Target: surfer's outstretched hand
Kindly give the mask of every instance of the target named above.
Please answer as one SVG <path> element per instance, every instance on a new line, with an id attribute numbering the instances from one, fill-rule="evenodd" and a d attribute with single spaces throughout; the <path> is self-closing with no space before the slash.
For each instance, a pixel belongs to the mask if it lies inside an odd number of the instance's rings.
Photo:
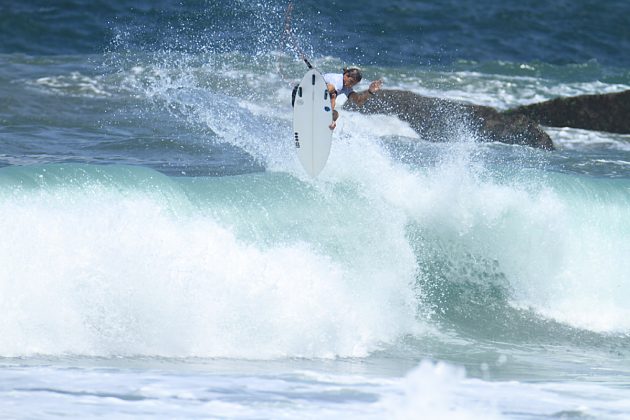
<path id="1" fill-rule="evenodd" d="M 368 89 L 371 93 L 375 93 L 379 91 L 381 88 L 383 82 L 381 81 L 383 80 L 376 80 L 371 82 L 369 87 Z"/>

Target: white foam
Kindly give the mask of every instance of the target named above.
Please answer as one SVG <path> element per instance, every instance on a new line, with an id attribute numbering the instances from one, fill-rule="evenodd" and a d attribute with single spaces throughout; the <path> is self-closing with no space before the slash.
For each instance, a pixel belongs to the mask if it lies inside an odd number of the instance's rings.
<path id="1" fill-rule="evenodd" d="M 630 287 L 623 286 L 623 280 L 630 269 L 630 243 L 626 240 L 630 232 L 630 208 L 623 192 L 613 185 L 609 191 L 596 183 L 592 185 L 588 179 L 562 175 L 530 176 L 511 182 L 498 182 L 487 176 L 483 163 L 475 156 L 479 146 L 467 140 L 465 128 L 460 134 L 461 142 L 443 146 L 443 161 L 433 168 L 410 168 L 392 160 L 372 135 L 370 126 L 362 116 L 353 116 L 359 123 L 336 143 L 328 165 L 320 177 L 328 182 L 357 183 L 374 205 L 383 206 L 383 214 L 418 224 L 425 230 L 430 230 L 453 249 L 445 255 L 451 265 L 466 270 L 482 269 L 468 266 L 470 255 L 494 262 L 509 284 L 513 305 L 520 308 L 530 308 L 542 315 L 576 327 L 602 332 L 630 332 L 630 311 L 625 304 L 630 298 Z"/>
<path id="2" fill-rule="evenodd" d="M 478 148 L 463 123 L 453 129 L 453 137 L 461 140 L 442 146 L 444 158 L 435 168 L 410 167 L 394 160 L 378 142 L 388 136 L 418 138 L 408 125 L 393 117 L 369 116 L 342 111 L 328 164 L 317 180 L 309 180 L 299 168 L 290 140 L 290 119 L 278 115 L 290 114 L 289 89 L 277 89 L 277 81 L 258 80 L 260 90 L 274 92 L 268 109 L 251 98 L 237 99 L 199 89 L 200 75 L 190 68 L 167 73 L 171 76 L 150 78 L 148 83 L 133 85 L 136 90 L 175 108 L 193 124 L 209 127 L 225 141 L 245 150 L 272 171 L 287 172 L 300 179 L 322 194 L 334 197 L 337 190 L 353 189 L 368 200 L 372 214 L 380 214 L 394 233 L 391 247 L 405 256 L 403 261 L 412 261 L 409 243 L 403 232 L 408 223 L 415 223 L 436 233 L 444 242 L 454 244 L 453 259 L 472 254 L 496 263 L 509 282 L 515 306 L 532 308 L 541 314 L 572 325 L 602 331 L 629 331 L 630 325 L 623 301 L 630 299 L 630 288 L 614 289 L 629 269 L 626 256 L 630 253 L 623 235 L 630 219 L 623 200 L 574 195 L 571 189 L 581 189 L 579 176 L 560 180 L 552 176 L 504 183 L 485 175 L 483 164 L 475 161 L 475 152 Z M 521 102 L 562 94 L 613 91 L 621 87 L 597 83 L 561 85 L 540 79 L 523 77 L 501 77 L 461 72 L 448 76 L 461 78 L 460 83 L 470 89 L 471 100 L 484 91 L 495 96 L 498 90 L 505 88 L 507 92 L 496 95 L 506 105 L 515 105 L 510 92 Z M 560 143 L 569 144 L 576 132 L 556 131 Z M 605 140 L 617 148 L 625 147 L 625 137 Z M 406 81 L 408 88 L 421 87 L 421 81 L 415 76 Z M 223 78 L 220 67 L 209 67 L 203 71 L 215 70 L 211 77 Z M 588 321 L 583 313 L 599 314 Z M 597 194 L 596 189 L 588 189 L 588 194 Z M 182 85 L 187 89 L 172 89 Z"/>
<path id="3" fill-rule="evenodd" d="M 406 420 L 420 417 L 431 419 L 459 419 L 463 420 L 484 419 L 497 419 L 502 418 L 495 406 L 496 402 L 491 393 L 487 393 L 485 397 L 474 400 L 462 397 L 462 387 L 475 386 L 465 379 L 465 370 L 441 362 L 435 363 L 428 361 L 422 361 L 420 365 L 408 373 L 401 382 L 400 386 L 403 392 L 400 396 L 395 393 L 386 396 L 383 401 L 387 418 Z"/>
<path id="4" fill-rule="evenodd" d="M 565 97 L 594 94 L 615 93 L 630 89 L 629 85 L 605 83 L 598 81 L 562 83 L 537 77 L 511 76 L 464 71 L 439 73 L 406 77 L 393 81 L 389 88 L 394 88 L 412 91 L 422 95 L 447 99 L 488 106 L 503 110 L 519 106 L 542 102 L 559 97 Z"/>
<path id="5" fill-rule="evenodd" d="M 147 195 L 112 191 L 95 187 L 91 192 L 62 188 L 44 193 L 35 193 L 0 202 L 0 228 L 5 239 L 0 245 L 0 307 L 4 315 L 0 321 L 0 355 L 15 356 L 38 353 L 53 354 L 193 356 L 247 358 L 363 356 L 417 329 L 414 292 L 411 287 L 414 271 L 413 256 L 405 247 L 403 226 L 389 225 L 392 230 L 381 237 L 381 246 L 360 250 L 349 260 L 338 260 L 320 251 L 314 243 L 299 242 L 273 246 L 245 242 L 207 216 L 174 217 L 189 212 L 184 208 L 173 208 Z M 400 256 L 390 261 L 382 252 L 391 246 Z M 348 236 L 348 246 L 355 247 L 355 238 Z M 365 264 L 372 259 L 381 264 Z"/>
<path id="6" fill-rule="evenodd" d="M 431 173 L 411 191 L 398 196 L 403 198 L 407 195 L 414 198 L 403 200 L 406 206 L 412 206 L 409 212 L 425 226 L 437 231 L 442 240 L 452 244 L 451 263 L 466 270 L 466 255 L 475 255 L 496 262 L 509 283 L 515 306 L 533 309 L 539 313 L 570 325 L 597 331 L 630 332 L 630 311 L 625 303 L 630 299 L 630 287 L 623 286 L 623 280 L 630 269 L 630 262 L 624 255 L 630 255 L 630 245 L 626 239 L 630 229 L 628 204 L 619 193 L 608 196 L 605 190 L 599 198 L 593 195 L 594 189 L 586 187 L 586 193 L 576 180 L 558 175 L 558 190 L 544 185 L 512 184 L 502 185 L 486 180 L 482 181 L 460 165 Z"/>
<path id="7" fill-rule="evenodd" d="M 335 132 L 335 138 L 342 138 L 350 136 L 357 138 L 364 136 L 369 138 L 396 137 L 402 137 L 410 139 L 419 139 L 417 132 L 411 128 L 409 124 L 394 116 L 384 115 L 364 115 L 353 112 L 345 111 L 341 110 L 337 125 Z"/>
<path id="8" fill-rule="evenodd" d="M 466 377 L 462 368 L 443 363 L 424 360 L 403 378 L 341 374 L 337 372 L 325 373 L 313 371 L 273 371 L 268 374 L 244 373 L 192 371 L 181 365 L 172 370 L 157 369 L 71 368 L 13 366 L 3 367 L 3 380 L 0 386 L 0 413 L 7 418 L 53 416 L 70 411 L 79 418 L 99 418 L 106 417 L 167 419 L 184 416 L 240 419 L 261 418 L 297 418 L 310 419 L 333 418 L 356 419 L 487 419 L 514 418 L 515 413 L 524 418 L 586 417 L 625 419 L 630 408 L 625 387 L 587 381 L 553 382 L 485 381 Z"/>
<path id="9" fill-rule="evenodd" d="M 102 76 L 91 76 L 84 75 L 76 71 L 74 71 L 69 74 L 65 75 L 41 77 L 32 81 L 27 81 L 27 84 L 54 94 L 69 96 L 98 98 L 96 97 L 106 97 L 113 96 L 104 82 Z"/>
<path id="10" fill-rule="evenodd" d="M 580 150 L 595 148 L 601 148 L 625 151 L 630 151 L 630 135 L 617 134 L 611 133 L 565 127 L 563 128 L 549 127 L 545 127 L 545 131 L 550 135 L 555 145 L 563 149 Z"/>

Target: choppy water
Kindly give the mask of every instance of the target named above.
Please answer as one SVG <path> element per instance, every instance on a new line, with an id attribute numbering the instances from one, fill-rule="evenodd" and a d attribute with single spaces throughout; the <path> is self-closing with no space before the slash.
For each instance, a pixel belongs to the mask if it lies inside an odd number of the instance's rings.
<path id="1" fill-rule="evenodd" d="M 563 128 L 546 128 L 558 150 L 551 152 L 480 142 L 463 121 L 454 120 L 448 143 L 431 143 L 395 117 L 341 112 L 328 165 L 315 181 L 300 169 L 291 142 L 290 88 L 305 70 L 282 35 L 286 2 L 88 2 L 74 1 L 0 5 L 0 336 L 0 416 L 10 418 L 74 417 L 149 418 L 419 418 L 522 418 L 627 418 L 630 363 L 630 136 Z M 444 2 L 367 2 L 360 7 L 311 1 L 295 4 L 292 23 L 299 44 L 318 67 L 329 72 L 348 64 L 362 64 L 366 79 L 383 78 L 386 87 L 505 109 L 562 96 L 623 91 L 630 88 L 628 6 L 623 2 L 482 3 Z"/>

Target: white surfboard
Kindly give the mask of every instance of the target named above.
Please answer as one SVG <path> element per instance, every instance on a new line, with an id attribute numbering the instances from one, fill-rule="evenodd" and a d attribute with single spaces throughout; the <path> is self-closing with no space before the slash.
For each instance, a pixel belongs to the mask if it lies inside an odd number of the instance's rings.
<path id="1" fill-rule="evenodd" d="M 316 177 L 323 169 L 329 157 L 332 139 L 332 131 L 329 127 L 332 122 L 332 114 L 330 96 L 322 76 L 316 69 L 311 69 L 304 76 L 298 87 L 295 98 L 293 118 L 294 144 L 296 148 L 299 160 L 306 171 L 311 177 Z"/>

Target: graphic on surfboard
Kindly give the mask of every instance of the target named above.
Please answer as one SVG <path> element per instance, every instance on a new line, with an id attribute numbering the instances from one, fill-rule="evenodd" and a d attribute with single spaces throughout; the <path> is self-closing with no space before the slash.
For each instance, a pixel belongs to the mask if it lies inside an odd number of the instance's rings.
<path id="1" fill-rule="evenodd" d="M 323 169 L 329 157 L 332 139 L 332 131 L 329 127 L 332 122 L 332 113 L 329 93 L 322 75 L 316 69 L 310 69 L 304 76 L 297 89 L 293 111 L 293 122 L 294 142 L 299 159 L 306 172 L 312 177 L 316 177 Z"/>

